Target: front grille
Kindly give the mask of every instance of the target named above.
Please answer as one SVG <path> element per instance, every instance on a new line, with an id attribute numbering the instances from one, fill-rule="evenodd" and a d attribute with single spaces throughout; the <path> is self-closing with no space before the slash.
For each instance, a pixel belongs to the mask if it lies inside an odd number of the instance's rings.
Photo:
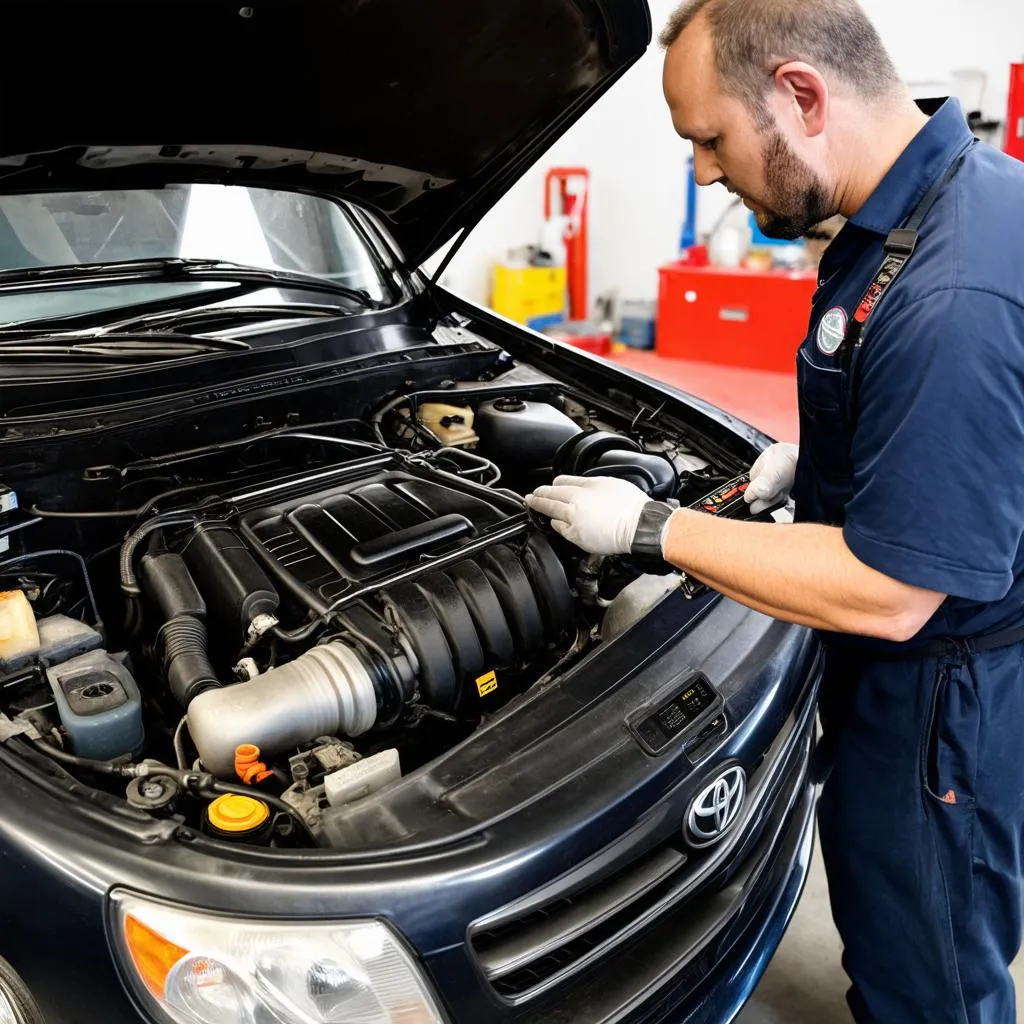
<path id="1" fill-rule="evenodd" d="M 604 880 L 600 887 L 561 899 L 517 920 L 475 935 L 473 944 L 479 960 L 497 992 L 507 998 L 514 998 L 542 984 L 609 941 L 664 899 L 687 860 L 687 855 L 669 846 Z"/>
<path id="2" fill-rule="evenodd" d="M 610 875 L 601 873 L 573 892 L 531 905 L 529 898 L 470 929 L 470 946 L 494 992 L 516 1005 L 553 989 L 644 934 L 659 918 L 688 900 L 715 905 L 714 894 L 729 884 L 731 878 L 765 834 L 767 825 L 785 814 L 803 780 L 806 745 L 803 714 L 793 716 L 752 775 L 746 809 L 731 833 L 715 847 L 702 852 L 685 851 L 680 834 Z"/>

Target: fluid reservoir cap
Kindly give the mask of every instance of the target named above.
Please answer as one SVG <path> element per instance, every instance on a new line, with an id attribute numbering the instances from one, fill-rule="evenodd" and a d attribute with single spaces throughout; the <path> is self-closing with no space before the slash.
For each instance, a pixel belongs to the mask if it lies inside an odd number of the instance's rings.
<path id="1" fill-rule="evenodd" d="M 210 824 L 221 831 L 236 834 L 247 832 L 258 828 L 266 822 L 270 814 L 268 806 L 264 802 L 254 798 L 242 795 L 228 794 L 219 797 L 209 804 L 207 811 Z"/>
<path id="2" fill-rule="evenodd" d="M 501 412 L 514 413 L 526 410 L 526 404 L 520 398 L 514 397 L 504 397 L 495 400 L 493 404 L 495 409 Z"/>

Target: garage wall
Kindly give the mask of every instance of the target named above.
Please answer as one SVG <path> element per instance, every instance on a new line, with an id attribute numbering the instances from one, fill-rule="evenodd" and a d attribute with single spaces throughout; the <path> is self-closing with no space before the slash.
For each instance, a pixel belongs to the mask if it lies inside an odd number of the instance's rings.
<path id="1" fill-rule="evenodd" d="M 564 137 L 479 226 L 445 273 L 446 284 L 475 301 L 488 302 L 491 266 L 511 248 L 537 241 L 543 209 L 543 177 L 547 168 L 557 165 L 585 165 L 592 173 L 590 295 L 613 290 L 622 298 L 654 298 L 657 290 L 656 266 L 676 256 L 685 203 L 684 163 L 689 147 L 674 134 L 661 94 L 661 53 L 656 43 L 619 84 Z M 903 76 L 921 96 L 963 92 L 963 103 L 1000 120 L 1005 120 L 1010 62 L 1024 61 L 1024 4 L 1019 0 L 862 0 L 890 49 Z M 717 186 L 700 191 L 698 224 L 702 230 L 713 223 L 729 197 Z M 976 85 L 961 85 L 953 74 L 962 69 L 984 71 L 989 78 L 982 102 Z M 677 0 L 649 0 L 657 33 L 674 7 Z"/>

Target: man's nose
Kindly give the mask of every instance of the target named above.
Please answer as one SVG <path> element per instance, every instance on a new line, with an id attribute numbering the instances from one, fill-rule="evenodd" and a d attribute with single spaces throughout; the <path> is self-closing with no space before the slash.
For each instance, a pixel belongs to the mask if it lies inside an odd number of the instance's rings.
<path id="1" fill-rule="evenodd" d="M 700 186 L 708 186 L 716 183 L 724 177 L 722 170 L 713 153 L 694 145 L 694 175 L 696 183 Z"/>

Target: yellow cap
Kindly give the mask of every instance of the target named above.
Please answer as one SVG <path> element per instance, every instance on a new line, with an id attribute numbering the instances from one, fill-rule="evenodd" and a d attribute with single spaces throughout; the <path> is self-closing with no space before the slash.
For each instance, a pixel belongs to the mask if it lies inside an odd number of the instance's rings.
<path id="1" fill-rule="evenodd" d="M 270 813 L 268 806 L 263 801 L 243 795 L 228 794 L 218 797 L 208 805 L 208 817 L 211 824 L 221 831 L 236 833 L 246 832 L 257 828 L 266 822 Z"/>

